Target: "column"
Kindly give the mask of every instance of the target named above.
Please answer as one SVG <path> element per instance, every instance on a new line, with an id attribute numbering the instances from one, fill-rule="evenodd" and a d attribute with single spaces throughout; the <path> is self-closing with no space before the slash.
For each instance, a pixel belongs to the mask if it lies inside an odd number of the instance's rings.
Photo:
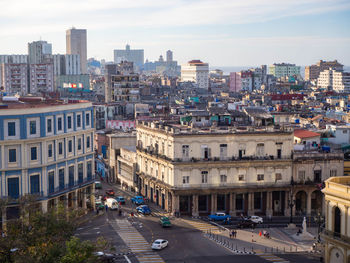
<path id="1" fill-rule="evenodd" d="M 2 207 L 2 228 L 4 232 L 6 232 L 6 228 L 7 216 L 6 207 Z"/>
<path id="2" fill-rule="evenodd" d="M 180 212 L 179 209 L 179 196 L 174 194 L 172 194 L 172 213 L 174 216 L 176 212 Z"/>
<path id="3" fill-rule="evenodd" d="M 47 213 L 48 211 L 48 200 L 45 200 L 41 202 L 42 210 L 43 213 Z"/>
<path id="4" fill-rule="evenodd" d="M 254 194 L 253 192 L 249 192 L 248 195 L 248 215 L 254 215 Z"/>
<path id="5" fill-rule="evenodd" d="M 323 193 L 322 195 L 322 199 L 321 214 L 323 216 L 325 216 L 325 206 L 326 202 L 325 201 L 325 197 Z"/>
<path id="6" fill-rule="evenodd" d="M 76 190 L 74 191 L 73 202 L 73 209 L 77 209 L 78 207 L 78 190 Z"/>
<path id="7" fill-rule="evenodd" d="M 90 194 L 90 199 L 92 208 L 95 212 L 96 208 L 95 197 L 95 184 L 92 184 L 92 188 Z"/>
<path id="8" fill-rule="evenodd" d="M 69 207 L 69 194 L 68 193 L 64 195 L 64 207 L 67 211 Z"/>
<path id="9" fill-rule="evenodd" d="M 271 217 L 273 214 L 272 197 L 272 193 L 270 190 L 268 193 L 267 191 L 266 198 L 267 198 L 266 203 L 266 216 Z"/>
<path id="10" fill-rule="evenodd" d="M 82 207 L 85 211 L 87 207 L 86 204 L 86 192 L 87 188 L 84 188 L 82 194 Z"/>
<path id="11" fill-rule="evenodd" d="M 217 194 L 211 194 L 211 214 L 216 213 L 217 211 Z"/>
<path id="12" fill-rule="evenodd" d="M 289 191 L 285 191 L 285 203 L 284 208 L 285 206 L 284 212 L 284 216 L 290 216 L 290 209 L 289 205 L 290 193 Z"/>
<path id="13" fill-rule="evenodd" d="M 229 211 L 231 211 L 228 213 L 232 216 L 236 216 L 236 194 L 234 193 L 230 193 L 230 207 Z"/>
<path id="14" fill-rule="evenodd" d="M 193 195 L 192 198 L 193 203 L 192 206 L 192 216 L 196 217 L 199 216 L 198 207 L 198 195 Z"/>
<path id="15" fill-rule="evenodd" d="M 307 203 L 306 212 L 307 216 L 310 216 L 311 214 L 311 195 L 312 195 L 310 191 L 308 194 L 307 192 Z"/>

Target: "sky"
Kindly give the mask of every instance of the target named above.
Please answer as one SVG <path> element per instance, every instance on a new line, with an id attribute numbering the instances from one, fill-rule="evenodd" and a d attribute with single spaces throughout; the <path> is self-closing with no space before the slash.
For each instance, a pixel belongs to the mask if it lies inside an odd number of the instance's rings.
<path id="1" fill-rule="evenodd" d="M 174 59 L 181 64 L 192 59 L 200 59 L 214 66 L 255 66 L 283 62 L 295 63 L 302 66 L 314 64 L 319 60 L 337 60 L 350 67 L 350 0 L 172 0 L 0 0 L 0 54 L 27 54 L 27 42 L 43 39 L 53 44 L 53 54 L 65 54 L 65 30 L 72 27 L 88 29 L 88 56 L 109 61 L 113 60 L 113 49 L 124 49 L 128 42 L 132 48 L 145 50 L 145 59 L 156 60 L 169 49 L 174 52 Z"/>

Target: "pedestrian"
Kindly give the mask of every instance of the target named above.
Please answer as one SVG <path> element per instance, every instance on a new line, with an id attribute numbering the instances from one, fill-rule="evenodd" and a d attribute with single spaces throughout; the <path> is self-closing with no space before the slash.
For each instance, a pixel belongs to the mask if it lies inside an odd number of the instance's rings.
<path id="1" fill-rule="evenodd" d="M 233 233 L 233 231 L 229 233 L 230 239 L 232 239 Z"/>
<path id="2" fill-rule="evenodd" d="M 106 203 L 105 207 L 105 211 L 108 212 L 108 205 Z"/>
<path id="3" fill-rule="evenodd" d="M 261 237 L 262 236 L 262 232 L 260 230 L 259 232 L 259 236 Z"/>

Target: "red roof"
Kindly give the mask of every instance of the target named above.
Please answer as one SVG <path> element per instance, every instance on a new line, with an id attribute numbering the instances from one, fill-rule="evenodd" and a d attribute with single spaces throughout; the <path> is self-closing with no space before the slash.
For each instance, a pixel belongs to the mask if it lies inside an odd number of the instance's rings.
<path id="1" fill-rule="evenodd" d="M 318 133 L 306 130 L 294 130 L 294 136 L 300 138 L 305 138 L 318 137 L 321 135 Z"/>
<path id="2" fill-rule="evenodd" d="M 278 100 L 303 100 L 304 96 L 307 96 L 304 94 L 275 94 L 271 95 L 271 97 L 272 102 L 273 101 Z"/>

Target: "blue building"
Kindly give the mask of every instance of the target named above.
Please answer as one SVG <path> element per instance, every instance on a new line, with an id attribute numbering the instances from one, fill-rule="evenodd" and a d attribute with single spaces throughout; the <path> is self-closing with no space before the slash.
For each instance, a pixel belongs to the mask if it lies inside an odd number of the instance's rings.
<path id="1" fill-rule="evenodd" d="M 8 219 L 19 215 L 18 197 L 28 194 L 36 195 L 39 200 L 38 204 L 44 212 L 62 202 L 67 207 L 74 209 L 79 207 L 86 208 L 89 202 L 93 205 L 94 181 L 94 155 L 93 148 L 94 128 L 92 103 L 87 101 L 70 101 L 66 103 L 62 101 L 52 100 L 45 100 L 41 98 L 13 98 L 3 97 L 0 102 L 0 198 L 9 198 L 9 205 L 5 210 L 3 209 L 1 218 L 3 223 Z"/>

